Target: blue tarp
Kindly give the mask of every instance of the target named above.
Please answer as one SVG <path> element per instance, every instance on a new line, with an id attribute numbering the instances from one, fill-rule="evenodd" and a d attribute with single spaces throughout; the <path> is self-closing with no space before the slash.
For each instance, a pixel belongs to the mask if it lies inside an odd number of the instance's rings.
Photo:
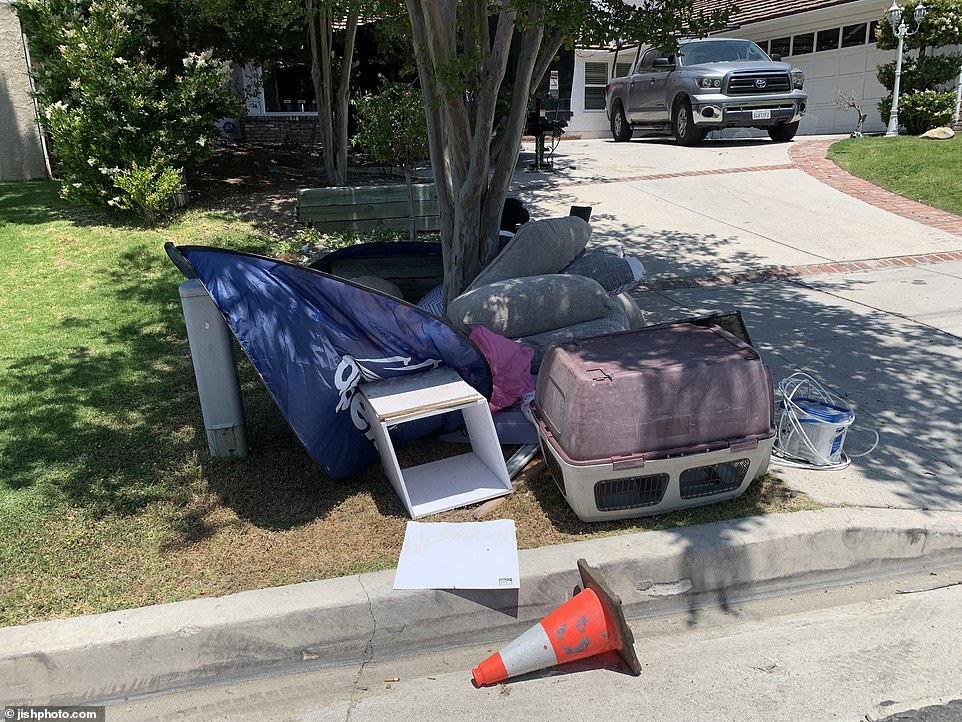
<path id="1" fill-rule="evenodd" d="M 405 302 L 305 267 L 254 255 L 208 247 L 186 246 L 177 249 L 191 264 L 296 434 L 315 460 L 335 479 L 346 476 L 378 458 L 365 421 L 359 412 L 356 390 L 359 383 L 418 372 L 439 366 L 450 367 L 488 399 L 491 393 L 491 375 L 483 355 L 466 337 L 443 320 Z M 434 431 L 434 427 L 406 423 L 397 429 L 398 442 Z"/>

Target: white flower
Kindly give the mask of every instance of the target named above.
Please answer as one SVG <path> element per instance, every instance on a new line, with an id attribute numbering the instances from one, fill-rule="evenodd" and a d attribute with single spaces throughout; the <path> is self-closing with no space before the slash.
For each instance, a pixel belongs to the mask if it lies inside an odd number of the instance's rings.
<path id="1" fill-rule="evenodd" d="M 114 59 L 117 64 L 122 66 L 127 64 L 127 62 L 125 58 L 122 57 L 118 57 Z"/>
<path id="2" fill-rule="evenodd" d="M 70 184 L 75 188 L 81 188 L 82 184 L 78 182 Z"/>
<path id="3" fill-rule="evenodd" d="M 197 140 L 197 144 L 203 147 L 206 146 L 207 139 L 204 137 L 202 137 Z"/>

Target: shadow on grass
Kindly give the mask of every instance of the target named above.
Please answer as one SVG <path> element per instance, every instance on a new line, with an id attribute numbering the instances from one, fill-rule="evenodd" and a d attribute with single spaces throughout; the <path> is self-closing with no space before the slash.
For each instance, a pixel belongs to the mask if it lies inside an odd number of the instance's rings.
<path id="1" fill-rule="evenodd" d="M 9 441 L 0 457 L 0 479 L 7 488 L 20 489 L 39 483 L 52 502 L 86 509 L 98 515 L 133 515 L 158 502 L 178 507 L 176 526 L 181 543 L 187 544 L 207 538 L 217 530 L 207 519 L 210 506 L 221 502 L 255 525 L 282 530 L 309 522 L 372 483 L 381 485 L 379 497 L 395 496 L 377 468 L 346 483 L 332 483 L 302 448 L 246 359 L 240 364 L 252 446 L 249 458 L 242 461 L 210 461 L 177 290 L 180 278 L 161 250 L 134 249 L 122 256 L 120 265 L 106 273 L 101 285 L 111 290 L 103 304 L 130 310 L 130 320 L 114 325 L 69 316 L 60 322 L 64 336 L 84 328 L 86 341 L 50 354 L 35 354 L 10 361 L 0 379 L 0 395 L 10 400 L 0 412 L 0 425 L 10 430 Z M 196 502 L 195 495 L 209 492 L 207 508 Z"/>
<path id="2" fill-rule="evenodd" d="M 26 225 L 38 225 L 59 221 L 67 222 L 78 227 L 104 226 L 113 228 L 139 230 L 162 227 L 166 221 L 150 224 L 132 212 L 112 211 L 106 209 L 72 204 L 59 196 L 59 181 L 36 180 L 16 182 L 0 182 L 0 227 L 6 223 Z M 168 220 L 176 220 L 175 216 Z"/>

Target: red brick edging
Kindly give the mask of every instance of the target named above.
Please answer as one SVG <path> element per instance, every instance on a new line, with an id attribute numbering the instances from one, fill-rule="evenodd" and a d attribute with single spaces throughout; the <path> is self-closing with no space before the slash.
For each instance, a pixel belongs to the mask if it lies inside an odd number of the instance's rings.
<path id="1" fill-rule="evenodd" d="M 925 205 L 884 189 L 870 182 L 851 175 L 825 156 L 828 148 L 836 140 L 819 140 L 793 143 L 788 153 L 798 168 L 820 181 L 852 197 L 900 216 L 942 231 L 962 236 L 962 217 Z"/>
<path id="2" fill-rule="evenodd" d="M 919 265 L 926 265 L 962 261 L 962 251 L 950 251 L 930 254 L 793 266 L 789 267 L 772 267 L 727 274 L 653 278 L 639 284 L 630 291 L 635 293 L 740 284 L 766 282 L 819 275 L 849 273 Z"/>

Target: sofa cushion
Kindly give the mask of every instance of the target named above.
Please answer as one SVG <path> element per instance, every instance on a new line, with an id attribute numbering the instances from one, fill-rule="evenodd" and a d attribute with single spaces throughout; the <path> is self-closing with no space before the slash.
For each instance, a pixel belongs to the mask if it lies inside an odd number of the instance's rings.
<path id="1" fill-rule="evenodd" d="M 628 259 L 614 251 L 604 248 L 595 248 L 582 253 L 563 269 L 562 273 L 585 276 L 594 279 L 611 294 L 618 293 L 635 285 L 637 280 Z"/>
<path id="2" fill-rule="evenodd" d="M 470 291 L 495 282 L 523 277 L 558 273 L 583 251 L 591 234 L 590 226 L 580 218 L 570 216 L 529 222 L 521 226 L 516 234 L 492 262 L 476 277 L 467 290 Z"/>
<path id="3" fill-rule="evenodd" d="M 590 320 L 534 335 L 515 339 L 523 345 L 533 350 L 534 354 L 532 361 L 532 373 L 537 373 L 545 353 L 550 346 L 560 344 L 575 339 L 604 335 L 629 330 L 629 323 L 624 308 L 620 303 L 611 308 L 607 314 L 599 318 Z"/>
<path id="4" fill-rule="evenodd" d="M 620 304 L 626 313 L 629 329 L 636 330 L 647 325 L 647 320 L 643 312 L 637 304 L 634 298 L 627 293 L 620 293 L 612 296 L 612 300 Z"/>
<path id="5" fill-rule="evenodd" d="M 464 293 L 449 304 L 446 317 L 457 327 L 467 333 L 472 326 L 480 325 L 503 336 L 515 338 L 536 334 L 605 316 L 615 304 L 598 283 L 586 277 L 555 274 L 498 281 Z"/>

